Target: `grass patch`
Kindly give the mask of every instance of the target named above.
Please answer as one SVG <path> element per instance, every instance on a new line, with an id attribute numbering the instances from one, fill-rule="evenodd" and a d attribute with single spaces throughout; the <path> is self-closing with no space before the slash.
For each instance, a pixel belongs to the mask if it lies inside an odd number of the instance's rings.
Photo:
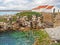
<path id="1" fill-rule="evenodd" d="M 43 30 L 38 30 L 36 31 L 32 31 L 34 32 L 34 36 L 36 36 L 36 39 L 37 37 L 39 41 L 39 45 L 50 45 L 51 40 L 50 39 L 47 33 Z"/>
<path id="2" fill-rule="evenodd" d="M 35 45 L 60 45 L 60 43 L 56 43 L 52 42 L 52 41 L 49 36 L 46 32 L 45 30 L 35 30 L 34 29 L 33 34 L 36 38 L 34 39 L 38 38 L 38 42 L 36 43 L 40 43 Z M 35 41 L 37 41 L 36 39 Z"/>

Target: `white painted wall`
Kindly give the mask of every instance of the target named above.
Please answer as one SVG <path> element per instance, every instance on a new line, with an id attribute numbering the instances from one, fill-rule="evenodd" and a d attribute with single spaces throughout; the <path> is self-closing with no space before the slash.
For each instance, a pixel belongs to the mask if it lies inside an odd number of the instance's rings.
<path id="1" fill-rule="evenodd" d="M 42 9 L 33 10 L 31 11 L 40 12 L 46 12 L 44 10 L 46 9 L 44 8 L 40 8 Z"/>
<path id="2" fill-rule="evenodd" d="M 40 12 L 40 10 L 38 9 L 36 10 L 31 10 L 34 12 Z"/>
<path id="3" fill-rule="evenodd" d="M 55 8 L 55 12 L 58 12 L 58 9 L 60 8 L 54 7 L 51 9 L 47 9 L 45 8 L 34 10 L 31 11 L 40 12 L 44 12 L 53 13 L 53 9 Z"/>
<path id="4" fill-rule="evenodd" d="M 53 13 L 53 9 L 55 8 L 55 12 L 58 12 L 58 8 L 57 7 L 53 7 L 52 9 L 46 9 L 45 13 L 46 12 L 48 12 Z"/>

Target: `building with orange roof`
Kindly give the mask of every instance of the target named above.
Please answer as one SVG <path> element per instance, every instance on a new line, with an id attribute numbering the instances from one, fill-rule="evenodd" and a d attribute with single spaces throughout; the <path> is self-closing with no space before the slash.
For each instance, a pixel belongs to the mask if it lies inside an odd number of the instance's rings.
<path id="1" fill-rule="evenodd" d="M 58 12 L 58 8 L 51 5 L 41 5 L 43 6 L 39 6 L 37 7 L 32 9 L 32 11 L 41 12 L 48 12 L 51 13 L 49 12 L 53 13 L 53 9 L 57 10 L 55 11 Z"/>
<path id="2" fill-rule="evenodd" d="M 42 9 L 40 8 L 45 8 L 49 5 L 42 5 L 44 6 L 39 6 L 35 8 L 31 9 L 33 10 Z"/>
<path id="3" fill-rule="evenodd" d="M 48 5 L 46 8 L 45 12 L 53 12 L 53 8 L 54 9 L 56 8 L 53 6 Z"/>
<path id="4" fill-rule="evenodd" d="M 47 9 L 51 9 L 55 6 L 47 6 L 46 10 Z"/>
<path id="5" fill-rule="evenodd" d="M 39 6 L 35 8 L 32 9 L 32 11 L 40 12 L 44 12 L 45 8 L 49 5 L 42 5 L 40 6 Z"/>

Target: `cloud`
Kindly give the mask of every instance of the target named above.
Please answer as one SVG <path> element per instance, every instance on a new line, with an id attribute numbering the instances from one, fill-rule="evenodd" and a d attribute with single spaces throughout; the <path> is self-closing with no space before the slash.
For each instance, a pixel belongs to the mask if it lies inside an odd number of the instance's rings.
<path id="1" fill-rule="evenodd" d="M 8 3 L 13 1 L 15 0 L 2 0 L 5 2 L 3 3 Z"/>
<path id="2" fill-rule="evenodd" d="M 0 7 L 1 11 L 2 10 L 6 8 L 7 7 L 1 6 Z"/>
<path id="3" fill-rule="evenodd" d="M 26 9 L 32 9 L 34 7 L 41 5 L 54 5 L 54 6 L 60 5 L 60 0 L 0 0 L 0 2 L 2 2 L 0 5 L 0 9 L 16 9 L 14 10 L 19 9 L 21 10 Z M 60 6 L 58 6 L 58 7 L 59 7 Z"/>

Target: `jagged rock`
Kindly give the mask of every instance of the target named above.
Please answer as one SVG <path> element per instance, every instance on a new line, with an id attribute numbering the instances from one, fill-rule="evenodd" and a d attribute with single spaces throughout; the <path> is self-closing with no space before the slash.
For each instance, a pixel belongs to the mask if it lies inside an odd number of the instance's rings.
<path id="1" fill-rule="evenodd" d="M 39 39 L 37 38 L 36 37 L 34 44 L 32 45 L 41 45 L 39 43 Z"/>

